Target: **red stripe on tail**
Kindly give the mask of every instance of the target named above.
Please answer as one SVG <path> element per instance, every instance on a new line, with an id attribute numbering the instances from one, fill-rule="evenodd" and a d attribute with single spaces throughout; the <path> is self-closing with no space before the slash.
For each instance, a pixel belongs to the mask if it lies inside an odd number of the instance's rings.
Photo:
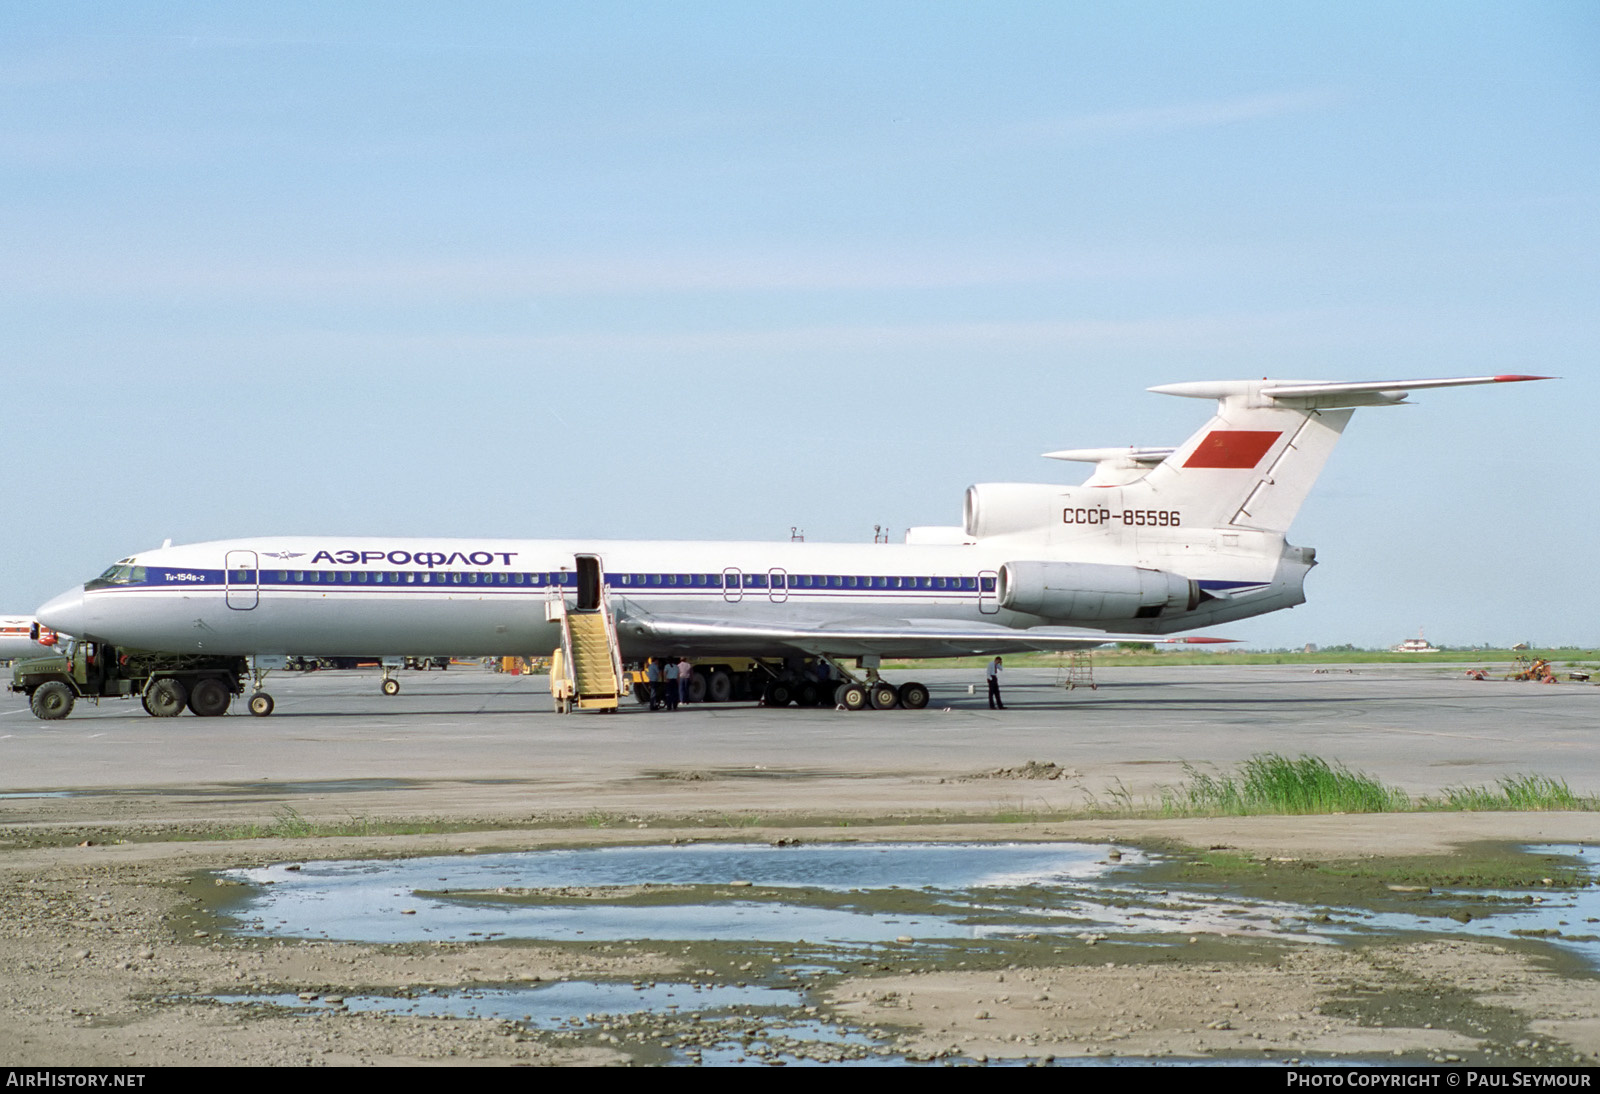
<path id="1" fill-rule="evenodd" d="M 1277 431 L 1213 430 L 1201 442 L 1182 466 L 1189 468 L 1247 469 L 1254 468 L 1282 434 Z"/>

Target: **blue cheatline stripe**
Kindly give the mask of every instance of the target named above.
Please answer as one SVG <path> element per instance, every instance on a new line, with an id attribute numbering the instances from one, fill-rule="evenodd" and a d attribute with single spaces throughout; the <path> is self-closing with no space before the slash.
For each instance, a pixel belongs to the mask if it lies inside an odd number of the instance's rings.
<path id="1" fill-rule="evenodd" d="M 158 588 L 255 587 L 284 589 L 377 588 L 409 591 L 466 588 L 490 588 L 504 591 L 570 589 L 577 585 L 572 573 L 547 572 L 340 570 L 235 570 L 151 568 L 145 581 L 103 585 L 92 592 Z M 979 592 L 980 578 L 915 575 L 839 575 L 791 574 L 786 584 L 773 584 L 768 574 L 747 573 L 742 584 L 724 584 L 724 574 L 650 574 L 616 573 L 607 575 L 607 587 L 625 592 L 671 593 L 787 591 L 791 593 L 929 593 L 948 596 Z M 982 578 L 982 593 L 994 592 L 994 578 Z"/>
<path id="2" fill-rule="evenodd" d="M 150 585 L 95 589 L 90 595 L 145 595 L 176 596 L 186 592 L 202 591 L 210 595 L 227 590 L 237 594 L 372 595 L 412 595 L 544 598 L 548 593 L 547 589 L 494 585 L 450 584 L 406 585 L 342 583 L 312 585 L 246 584 L 190 586 L 186 589 Z M 836 589 L 810 590 L 651 588 L 616 590 L 617 596 L 635 599 L 698 599 L 719 603 L 743 599 L 750 601 L 769 599 L 775 591 L 790 600 L 842 600 L 847 599 L 935 601 L 956 599 L 970 601 L 980 599 L 976 591 L 946 590 Z"/>
<path id="3" fill-rule="evenodd" d="M 335 570 L 235 570 L 151 568 L 144 582 L 101 586 L 91 592 L 109 592 L 231 587 L 280 591 L 311 590 L 429 592 L 473 590 L 509 593 L 547 592 L 554 589 L 568 590 L 576 587 L 575 574 L 558 572 Z M 994 579 L 970 577 L 933 577 L 922 575 L 836 575 L 790 574 L 786 585 L 772 585 L 768 574 L 747 573 L 747 583 L 723 585 L 723 574 L 652 574 L 608 573 L 605 584 L 611 589 L 627 595 L 709 595 L 723 598 L 730 592 L 749 597 L 776 591 L 799 597 L 866 596 L 968 597 L 994 593 Z M 1224 591 L 1268 586 L 1270 581 L 1206 580 L 1197 582 L 1202 589 Z"/>

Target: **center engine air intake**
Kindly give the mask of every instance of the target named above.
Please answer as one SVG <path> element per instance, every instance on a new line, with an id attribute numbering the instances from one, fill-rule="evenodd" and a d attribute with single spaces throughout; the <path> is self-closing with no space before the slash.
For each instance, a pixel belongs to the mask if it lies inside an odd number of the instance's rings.
<path id="1" fill-rule="evenodd" d="M 967 489 L 964 505 L 964 527 L 966 534 L 974 539 L 1027 532 L 1044 532 L 1059 523 L 1061 498 L 1069 489 L 1050 484 L 989 483 L 973 485 Z"/>
<path id="2" fill-rule="evenodd" d="M 998 599 L 1003 608 L 1053 619 L 1077 621 L 1154 618 L 1172 611 L 1194 610 L 1203 598 L 1197 582 L 1164 571 L 1130 566 L 1083 563 L 1023 561 L 1004 564 L 999 570 Z"/>

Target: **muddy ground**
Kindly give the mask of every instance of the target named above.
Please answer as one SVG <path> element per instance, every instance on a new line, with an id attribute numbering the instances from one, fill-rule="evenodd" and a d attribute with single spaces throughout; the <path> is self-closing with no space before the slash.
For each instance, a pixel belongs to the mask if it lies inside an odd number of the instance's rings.
<path id="1" fill-rule="evenodd" d="M 770 944 L 533 944 L 524 942 L 365 944 L 232 938 L 213 913 L 231 894 L 211 871 L 275 862 L 694 839 L 1070 840 L 1220 853 L 1241 890 L 1318 903 L 1374 904 L 1424 889 L 1443 861 L 1463 873 L 1504 869 L 1516 843 L 1592 843 L 1600 838 L 1596 814 L 1468 814 L 1149 821 L 866 823 L 843 812 L 817 817 L 800 800 L 778 801 L 761 823 L 714 831 L 644 812 L 630 798 L 626 817 L 598 801 L 589 821 L 518 814 L 465 816 L 461 800 L 430 802 L 413 789 L 403 807 L 479 830 L 402 835 L 205 839 L 144 802 L 103 797 L 44 799 L 0 829 L 0 1059 L 16 1065 L 613 1064 L 774 1059 L 785 1045 L 781 1035 L 763 1038 L 760 1017 L 709 1019 L 660 1014 L 568 1031 L 540 1030 L 497 1019 L 401 1017 L 324 1007 L 314 1014 L 212 1001 L 223 994 L 333 996 L 594 978 L 720 982 L 757 978 L 783 963 Z M 1536 938 L 1502 943 L 1447 937 L 1395 937 L 1330 946 L 1294 940 L 1206 934 L 1135 945 L 1112 938 L 1053 938 L 960 948 L 881 947 L 869 961 L 819 977 L 809 987 L 812 1012 L 872 1035 L 870 1045 L 797 1047 L 791 1059 L 884 1055 L 920 1061 L 1040 1062 L 1111 1057 L 1574 1064 L 1600 1061 L 1600 992 L 1593 969 Z M 736 1046 L 733 1056 L 703 1057 L 716 1044 Z"/>

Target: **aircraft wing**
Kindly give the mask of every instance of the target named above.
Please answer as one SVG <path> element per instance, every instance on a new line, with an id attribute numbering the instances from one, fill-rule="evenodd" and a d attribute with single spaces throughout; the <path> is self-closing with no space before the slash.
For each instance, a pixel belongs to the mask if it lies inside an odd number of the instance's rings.
<path id="1" fill-rule="evenodd" d="M 1109 633 L 1070 627 L 1010 628 L 994 624 L 931 619 L 844 619 L 815 623 L 760 623 L 691 616 L 641 615 L 618 619 L 618 632 L 625 643 L 720 652 L 802 653 L 853 656 L 929 657 L 1037 651 L 1084 649 L 1115 642 L 1178 644 L 1222 643 L 1233 640 L 1208 637 L 1176 637 Z"/>

